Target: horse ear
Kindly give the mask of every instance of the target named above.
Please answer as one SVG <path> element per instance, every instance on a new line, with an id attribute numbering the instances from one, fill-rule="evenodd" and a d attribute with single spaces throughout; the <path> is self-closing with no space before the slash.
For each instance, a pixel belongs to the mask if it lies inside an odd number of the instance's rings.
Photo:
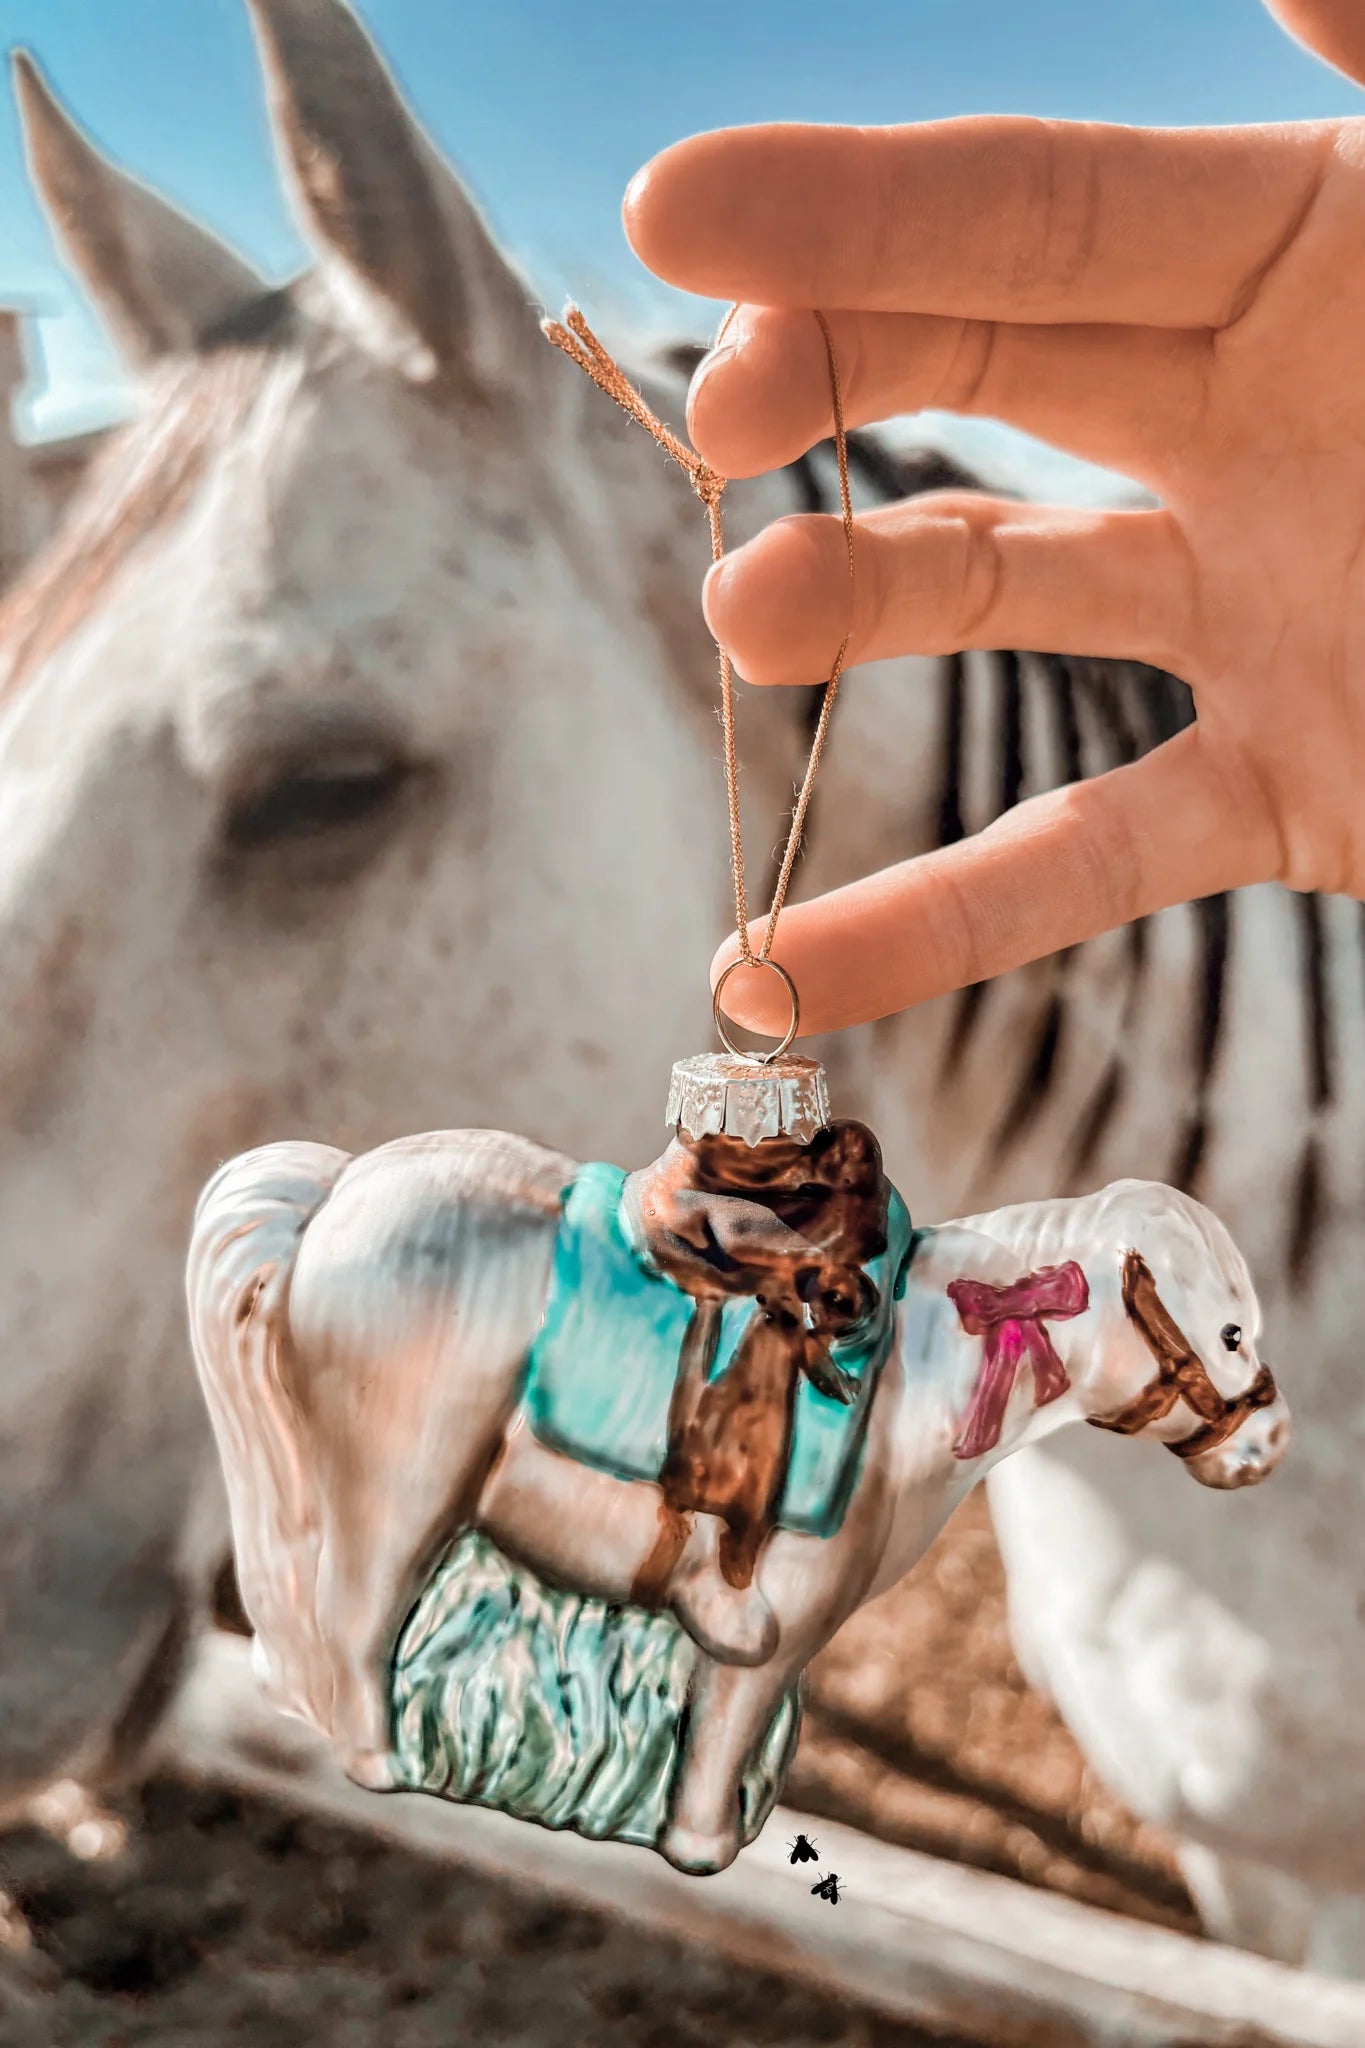
<path id="1" fill-rule="evenodd" d="M 345 0 L 248 0 L 257 30 L 278 151 L 300 215 L 335 303 L 363 343 L 417 381 L 463 374 L 477 384 L 507 382 L 541 341 L 527 291 L 494 244 L 467 193 L 412 117 L 380 56 Z"/>
<path id="2" fill-rule="evenodd" d="M 127 361 L 140 366 L 171 352 L 192 350 L 204 334 L 267 290 L 263 280 L 216 238 L 106 159 L 60 105 L 27 52 L 14 54 L 15 87 L 32 179 L 71 265 L 86 286 Z"/>

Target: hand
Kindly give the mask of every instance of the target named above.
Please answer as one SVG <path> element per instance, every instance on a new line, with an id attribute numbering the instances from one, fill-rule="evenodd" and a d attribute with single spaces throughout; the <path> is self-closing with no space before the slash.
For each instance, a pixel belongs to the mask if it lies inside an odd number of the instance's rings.
<path id="1" fill-rule="evenodd" d="M 938 493 L 860 516 L 853 599 L 838 521 L 809 515 L 781 520 L 712 571 L 704 591 L 708 622 L 752 684 L 820 681 L 851 624 L 850 660 L 996 646 L 1135 658 L 1175 670 L 1195 692 L 1197 722 L 1138 763 L 1023 803 L 982 834 L 784 912 L 779 953 L 801 987 L 805 1024 L 818 1031 L 881 1016 L 1183 900 L 1264 879 L 1365 897 L 1365 120 L 1181 133 L 985 117 L 883 131 L 775 126 L 700 135 L 663 152 L 631 184 L 626 229 L 643 261 L 675 285 L 741 306 L 723 341 L 696 373 L 688 416 L 695 446 L 723 474 L 745 476 L 791 461 L 832 429 L 826 360 L 812 305 L 829 317 L 852 426 L 927 406 L 1000 417 L 1148 484 L 1162 509 L 1092 512 Z M 1365 32 L 1355 0 L 1277 0 L 1285 21 L 1365 79 Z M 738 1021 L 772 1029 L 766 976 L 736 977 Z"/>

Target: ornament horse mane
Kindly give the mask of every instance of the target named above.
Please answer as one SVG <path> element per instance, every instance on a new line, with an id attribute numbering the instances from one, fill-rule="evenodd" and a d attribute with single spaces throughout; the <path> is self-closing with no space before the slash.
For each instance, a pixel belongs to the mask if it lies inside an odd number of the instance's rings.
<path id="1" fill-rule="evenodd" d="M 723 1868 L 771 1810 L 795 1740 L 801 1671 L 851 1612 L 904 1575 L 978 1477 L 1019 1445 L 1075 1420 L 1163 1441 L 1205 1485 L 1239 1487 L 1270 1472 L 1288 1440 L 1287 1407 L 1254 1351 L 1260 1313 L 1245 1264 L 1218 1220 L 1192 1200 L 1156 1184 L 1128 1180 L 1084 1199 L 1043 1201 L 918 1231 L 883 1174 L 877 1140 L 859 1123 L 828 1123 L 821 1069 L 789 1059 L 778 1073 L 720 1057 L 680 1063 L 670 1109 L 676 1133 L 659 1162 L 636 1173 L 574 1163 L 527 1140 L 491 1131 L 446 1131 L 403 1139 L 357 1157 L 304 1141 L 269 1145 L 226 1163 L 203 1190 L 187 1278 L 194 1348 L 227 1478 L 242 1597 L 255 1631 L 256 1669 L 278 1704 L 326 1733 L 359 1783 L 467 1798 L 587 1834 L 648 1843 L 691 1872 Z"/>

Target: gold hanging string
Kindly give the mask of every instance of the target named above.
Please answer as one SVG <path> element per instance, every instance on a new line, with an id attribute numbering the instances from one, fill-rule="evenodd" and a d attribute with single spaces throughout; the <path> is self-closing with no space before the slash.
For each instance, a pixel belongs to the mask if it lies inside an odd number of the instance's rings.
<path id="1" fill-rule="evenodd" d="M 804 776 L 798 794 L 760 948 L 756 954 L 751 946 L 741 830 L 733 671 L 728 651 L 718 646 L 733 888 L 740 957 L 747 966 L 769 965 L 777 925 L 788 893 L 851 637 L 846 631 L 826 681 Z M 543 321 L 545 336 L 580 366 L 598 387 L 649 433 L 684 472 L 708 515 L 713 561 L 719 562 L 725 553 L 720 502 L 728 482 L 658 418 L 589 327 L 580 310 L 569 305 L 562 321 Z M 831 386 L 842 518 L 849 572 L 851 617 L 855 562 L 854 533 L 841 383 L 832 337 L 823 313 L 814 311 L 825 345 Z M 722 336 L 734 313 L 733 307 L 721 330 Z"/>

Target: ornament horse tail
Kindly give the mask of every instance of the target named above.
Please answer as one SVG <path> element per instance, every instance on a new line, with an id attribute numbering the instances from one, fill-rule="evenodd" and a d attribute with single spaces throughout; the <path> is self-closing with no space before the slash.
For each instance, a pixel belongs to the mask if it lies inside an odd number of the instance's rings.
<path id="1" fill-rule="evenodd" d="M 303 1142 L 269 1146 L 228 1163 L 203 1192 L 187 1278 L 194 1350 L 226 1473 L 242 1598 L 256 1633 L 256 1666 L 275 1701 L 330 1736 L 360 1783 L 420 1786 L 656 1846 L 682 1869 L 721 1869 L 763 1821 L 789 1755 L 802 1669 L 853 1610 L 906 1573 L 977 1478 L 1020 1444 L 1079 1420 L 1164 1442 L 1204 1484 L 1243 1485 L 1271 1471 L 1287 1441 L 1287 1409 L 1255 1352 L 1260 1315 L 1244 1262 L 1214 1217 L 1172 1190 L 1130 1181 L 1083 1200 L 1033 1203 L 916 1233 L 901 1272 L 883 1361 L 859 1392 L 860 1429 L 847 1498 L 821 1532 L 769 1519 L 752 1575 L 774 1625 L 757 1660 L 718 1657 L 662 1612 L 638 1616 L 640 1571 L 659 1540 L 661 1485 L 582 1462 L 536 1437 L 527 1368 L 546 1317 L 569 1190 L 594 1173 L 525 1140 L 487 1132 L 436 1132 L 355 1157 Z M 401 1751 L 411 1732 L 395 1706 L 396 1671 L 413 1668 L 440 1634 L 421 1619 L 462 1591 L 451 1560 L 469 1540 L 491 1544 L 516 1582 L 508 1608 L 519 1628 L 554 1601 L 601 1648 L 633 1615 L 666 1636 L 671 1746 L 648 1828 L 589 1824 L 571 1800 L 549 1817 L 531 1798 L 541 1751 L 523 1797 L 494 1793 L 487 1769 L 462 1781 Z M 535 1716 L 518 1689 L 496 1738 L 510 1755 Z M 639 1361 L 633 1327 L 615 1355 L 625 1390 Z M 571 1723 L 573 1687 L 551 1668 L 545 1688 Z M 758 1754 L 777 1756 L 761 1796 L 743 1790 Z M 807 1241 L 803 1226 L 758 1221 L 766 1261 L 784 1229 Z M 436 1685 L 430 1740 L 456 1695 Z M 477 1721 L 487 1725 L 488 1665 L 479 1665 Z M 483 1592 L 458 1610 L 476 1620 L 488 1610 Z M 556 1621 L 549 1662 L 570 1631 Z M 519 1640 L 518 1674 L 536 1660 Z"/>
<path id="2" fill-rule="evenodd" d="M 455 1529 L 470 1522 L 503 1440 L 521 1374 L 543 1310 L 563 1191 L 575 1168 L 561 1155 L 497 1133 L 465 1132 L 407 1138 L 356 1158 L 334 1148 L 301 1141 L 270 1144 L 225 1163 L 200 1195 L 186 1274 L 192 1340 L 226 1478 L 239 1589 L 254 1630 L 255 1669 L 274 1701 L 335 1739 L 357 1781 L 384 1786 L 389 1714 L 383 1665 L 413 1594 Z"/>

